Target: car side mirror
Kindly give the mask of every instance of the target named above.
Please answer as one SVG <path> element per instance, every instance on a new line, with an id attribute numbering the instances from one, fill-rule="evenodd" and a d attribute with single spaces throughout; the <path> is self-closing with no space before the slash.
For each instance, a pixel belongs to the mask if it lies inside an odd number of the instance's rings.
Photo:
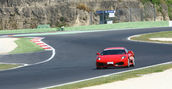
<path id="1" fill-rule="evenodd" d="M 100 53 L 95 54 L 98 55 L 100 55 Z"/>

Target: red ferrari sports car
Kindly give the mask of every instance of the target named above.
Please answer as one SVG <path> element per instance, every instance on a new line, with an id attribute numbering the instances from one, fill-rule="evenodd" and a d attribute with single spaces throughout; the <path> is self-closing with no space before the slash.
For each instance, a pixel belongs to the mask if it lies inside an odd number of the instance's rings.
<path id="1" fill-rule="evenodd" d="M 135 66 L 135 62 L 134 60 L 135 56 L 133 51 L 128 51 L 126 48 L 122 47 L 113 47 L 111 48 L 107 48 L 102 51 L 104 52 L 98 53 L 97 52 L 96 64 L 96 68 L 98 69 L 112 67 L 126 67 Z"/>

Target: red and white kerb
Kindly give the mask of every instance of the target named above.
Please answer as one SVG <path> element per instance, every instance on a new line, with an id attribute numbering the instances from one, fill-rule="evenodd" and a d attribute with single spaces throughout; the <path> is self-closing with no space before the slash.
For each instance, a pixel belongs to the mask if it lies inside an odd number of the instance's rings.
<path id="1" fill-rule="evenodd" d="M 29 41 L 36 43 L 36 45 L 38 45 L 45 50 L 52 50 L 52 47 L 40 40 L 44 39 L 45 38 L 37 37 L 32 39 Z"/>

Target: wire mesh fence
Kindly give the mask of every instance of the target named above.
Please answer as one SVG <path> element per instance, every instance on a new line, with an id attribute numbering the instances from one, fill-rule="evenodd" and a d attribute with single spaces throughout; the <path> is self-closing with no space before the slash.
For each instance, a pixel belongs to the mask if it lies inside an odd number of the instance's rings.
<path id="1" fill-rule="evenodd" d="M 148 10 L 141 8 L 120 8 L 116 10 L 114 21 L 117 22 L 128 22 L 143 21 L 155 21 L 157 16 L 156 15 L 156 9 L 154 8 L 152 8 Z"/>

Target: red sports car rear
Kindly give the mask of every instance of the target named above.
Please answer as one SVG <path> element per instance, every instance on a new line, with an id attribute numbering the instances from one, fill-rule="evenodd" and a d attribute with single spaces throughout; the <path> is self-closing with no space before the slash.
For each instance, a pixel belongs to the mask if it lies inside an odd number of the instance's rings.
<path id="1" fill-rule="evenodd" d="M 135 64 L 134 58 L 134 54 L 133 51 L 128 51 L 126 48 L 122 47 L 114 47 L 112 48 L 107 48 L 102 51 L 104 52 L 98 53 L 97 52 L 96 65 L 97 69 L 103 68 L 114 67 L 127 67 L 134 66 Z"/>

